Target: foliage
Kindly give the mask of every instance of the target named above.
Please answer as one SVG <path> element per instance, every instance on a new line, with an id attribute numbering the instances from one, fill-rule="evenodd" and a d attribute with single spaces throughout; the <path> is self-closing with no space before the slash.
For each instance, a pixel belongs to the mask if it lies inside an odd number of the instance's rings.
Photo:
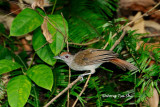
<path id="1" fill-rule="evenodd" d="M 6 33 L 3 24 L 0 24 L 0 38 L 3 40 L 0 46 L 0 73 L 2 76 L 9 72 L 10 78 L 7 88 L 8 101 L 0 102 L 4 106 L 8 106 L 8 104 L 12 107 L 17 107 L 26 105 L 30 106 L 39 107 L 44 105 L 68 85 L 68 67 L 61 61 L 56 61 L 53 57 L 59 54 L 62 51 L 67 49 L 67 42 L 84 44 L 97 39 L 101 41 L 85 46 L 68 45 L 71 52 L 76 52 L 83 48 L 103 48 L 107 41 L 108 43 L 106 50 L 111 48 L 115 42 L 123 32 L 118 32 L 117 36 L 113 38 L 113 34 L 117 33 L 121 26 L 120 22 L 128 22 L 123 18 L 113 19 L 117 6 L 117 0 L 57 0 L 56 7 L 48 7 L 45 12 L 38 8 L 34 10 L 27 7 L 18 14 L 12 23 L 10 34 Z M 88 87 L 82 96 L 79 96 L 79 94 L 85 81 L 79 82 L 70 89 L 70 99 L 75 100 L 76 96 L 78 98 L 82 106 L 90 106 L 95 105 L 99 107 L 108 105 L 115 106 L 137 105 L 138 103 L 153 95 L 152 90 L 154 86 L 158 91 L 160 93 L 158 86 L 160 64 L 159 66 L 160 58 L 159 48 L 155 49 L 154 48 L 152 58 L 149 51 L 153 48 L 147 46 L 144 50 L 143 46 L 138 50 L 135 49 L 136 45 L 140 40 L 136 40 L 140 35 L 135 33 L 134 31 L 128 31 L 124 39 L 114 50 L 117 53 L 119 53 L 121 58 L 125 58 L 121 54 L 122 50 L 127 50 L 127 61 L 137 66 L 139 70 L 133 72 L 129 71 L 124 73 L 118 71 L 122 71 L 116 67 L 104 64 L 101 68 L 97 70 L 96 74 L 90 79 Z M 32 44 L 33 46 L 34 52 L 32 60 L 30 64 L 28 64 L 26 59 L 30 55 L 24 54 L 28 52 L 24 51 L 18 54 L 15 54 L 18 48 L 14 41 L 18 41 L 17 37 L 33 32 Z M 42 32 L 40 27 L 46 17 L 48 18 L 47 23 L 47 28 L 51 35 L 53 41 L 52 43 L 48 43 Z M 67 96 L 65 93 L 50 106 L 58 106 L 62 107 L 66 105 L 67 101 Z M 71 81 L 73 80 L 78 76 L 77 72 L 72 71 Z M 0 89 L 4 89 L 0 93 L 5 93 L 5 88 L 0 85 Z M 155 64 L 150 65 L 151 60 L 155 60 Z M 50 14 L 52 10 L 54 10 L 54 14 Z M 60 15 L 62 11 L 63 15 Z"/>

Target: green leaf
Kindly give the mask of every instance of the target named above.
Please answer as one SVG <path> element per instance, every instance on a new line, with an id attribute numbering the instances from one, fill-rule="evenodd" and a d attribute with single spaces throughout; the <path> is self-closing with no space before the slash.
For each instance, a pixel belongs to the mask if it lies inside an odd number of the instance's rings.
<path id="1" fill-rule="evenodd" d="M 5 34 L 5 28 L 3 24 L 1 22 L 0 24 L 0 34 Z"/>
<path id="2" fill-rule="evenodd" d="M 4 73 L 6 73 L 12 71 L 21 67 L 23 67 L 21 65 L 15 62 L 10 61 L 12 60 L 2 59 L 4 60 L 0 60 L 0 75 Z"/>
<path id="3" fill-rule="evenodd" d="M 48 64 L 53 66 L 54 65 L 56 61 L 53 57 L 54 57 L 54 55 L 51 50 L 48 44 L 46 44 L 47 42 L 45 38 L 41 32 L 41 29 L 39 28 L 35 30 L 33 36 L 32 41 L 33 47 L 37 54 L 42 60 Z"/>
<path id="4" fill-rule="evenodd" d="M 15 77 L 10 80 L 7 86 L 7 90 L 8 100 L 11 107 L 23 107 L 26 103 L 30 94 L 31 88 L 31 82 L 25 75 L 21 75 L 16 77 Z"/>
<path id="5" fill-rule="evenodd" d="M 49 69 L 51 68 L 45 65 L 41 64 L 42 65 L 37 65 L 33 67 L 27 71 L 27 74 L 31 79 L 32 80 L 39 86 L 49 90 L 51 90 L 53 83 L 53 74 L 51 69 Z"/>
<path id="6" fill-rule="evenodd" d="M 55 55 L 58 55 L 63 48 L 65 43 L 64 42 L 64 36 L 66 37 L 68 34 L 68 24 L 66 20 L 64 19 L 63 18 L 61 15 L 50 15 L 48 16 L 50 21 L 52 24 L 52 26 L 48 21 L 47 27 L 48 25 L 48 29 L 52 36 L 53 42 L 50 44 L 49 45 L 52 51 Z"/>
<path id="7" fill-rule="evenodd" d="M 27 8 L 25 9 L 21 12 L 21 13 L 17 15 L 17 17 L 13 20 L 10 33 L 11 36 L 20 36 L 28 33 L 34 30 L 38 27 L 43 23 L 43 18 L 35 11 L 31 9 Z"/>
<path id="8" fill-rule="evenodd" d="M 145 79 L 143 78 L 139 80 L 138 81 L 135 87 L 137 87 L 141 85 L 143 83 Z"/>
<path id="9" fill-rule="evenodd" d="M 11 51 L 10 51 L 6 48 L 0 45 L 0 59 L 6 59 L 11 60 L 12 59 L 12 55 Z"/>

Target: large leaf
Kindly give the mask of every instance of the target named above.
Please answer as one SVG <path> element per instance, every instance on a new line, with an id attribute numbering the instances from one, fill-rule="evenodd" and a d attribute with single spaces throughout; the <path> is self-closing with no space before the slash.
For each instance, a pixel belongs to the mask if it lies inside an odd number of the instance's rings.
<path id="1" fill-rule="evenodd" d="M 37 65 L 33 67 L 27 71 L 27 74 L 31 79 L 32 80 L 39 86 L 49 90 L 51 90 L 53 83 L 53 74 L 51 69 L 49 69 L 51 68 L 45 65 L 41 64 L 42 65 Z"/>
<path id="2" fill-rule="evenodd" d="M 33 47 L 37 54 L 42 60 L 48 64 L 53 66 L 54 65 L 56 61 L 53 57 L 54 57 L 54 55 L 51 50 L 48 44 L 46 44 L 47 42 L 45 38 L 42 33 L 40 28 L 36 29 L 33 35 L 33 37 L 32 41 Z"/>
<path id="3" fill-rule="evenodd" d="M 10 34 L 12 36 L 20 36 L 28 33 L 32 31 L 38 27 L 43 23 L 43 18 L 35 11 L 31 9 L 27 8 L 25 9 L 19 14 L 17 16 L 12 23 Z"/>
<path id="4" fill-rule="evenodd" d="M 26 103 L 30 94 L 31 88 L 31 82 L 25 75 L 21 75 L 16 77 L 15 77 L 10 80 L 7 86 L 7 90 L 8 100 L 11 107 L 23 107 Z"/>
<path id="5" fill-rule="evenodd" d="M 4 60 L 0 60 L 0 75 L 4 73 L 12 71 L 21 67 L 21 65 L 15 62 L 10 61 L 12 60 L 2 59 Z"/>
<path id="6" fill-rule="evenodd" d="M 51 25 L 48 21 L 48 29 L 49 31 L 53 37 L 52 40 L 53 38 L 53 42 L 50 44 L 49 45 L 52 51 L 55 55 L 59 54 L 60 52 L 63 48 L 65 44 L 64 41 L 64 36 L 66 37 L 68 34 L 68 24 L 66 20 L 64 19 L 63 18 L 61 15 L 50 15 L 48 16 L 51 23 L 52 23 Z"/>

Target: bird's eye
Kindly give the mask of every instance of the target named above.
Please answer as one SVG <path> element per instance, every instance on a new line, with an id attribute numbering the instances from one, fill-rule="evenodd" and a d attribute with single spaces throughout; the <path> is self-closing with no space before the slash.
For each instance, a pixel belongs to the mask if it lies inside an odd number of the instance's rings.
<path id="1" fill-rule="evenodd" d="M 68 58 L 68 56 L 65 56 L 65 58 Z"/>

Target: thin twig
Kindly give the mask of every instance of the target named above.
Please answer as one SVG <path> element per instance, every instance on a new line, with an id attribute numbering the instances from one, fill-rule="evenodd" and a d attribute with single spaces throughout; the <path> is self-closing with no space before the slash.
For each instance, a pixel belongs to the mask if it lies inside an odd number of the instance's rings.
<path id="1" fill-rule="evenodd" d="M 67 97 L 67 107 L 69 107 L 69 103 L 70 95 L 70 90 L 68 88 Z M 71 69 L 69 67 L 69 75 L 68 80 L 69 78 L 68 83 L 69 84 L 70 84 L 71 78 Z"/>
<path id="2" fill-rule="evenodd" d="M 42 48 L 47 44 L 49 43 L 47 41 L 46 43 L 42 45 L 42 46 L 35 50 L 35 52 Z"/>
<path id="3" fill-rule="evenodd" d="M 86 82 L 82 90 L 79 95 L 79 98 L 81 96 L 87 87 L 88 85 L 88 83 L 91 77 L 91 73 L 88 77 Z M 72 106 L 72 107 L 76 107 L 75 106 L 78 100 L 78 96 L 77 98 Z"/>
<path id="4" fill-rule="evenodd" d="M 19 9 L 21 8 L 18 9 L 7 14 L 2 17 L 3 19 L 10 15 L 11 14 L 12 14 L 22 9 Z"/>
<path id="5" fill-rule="evenodd" d="M 127 31 L 123 30 L 123 32 L 119 39 L 117 40 L 116 41 L 112 47 L 110 48 L 110 52 L 111 51 L 118 45 L 125 35 L 125 32 Z"/>
<path id="6" fill-rule="evenodd" d="M 136 18 L 128 23 L 124 26 L 121 27 L 118 31 L 119 32 L 117 32 L 113 35 L 111 39 L 112 39 L 121 31 L 128 26 L 141 18 L 145 16 L 148 16 L 149 11 L 150 12 L 158 6 L 160 5 L 160 1 L 159 3 L 149 10 L 142 15 Z M 103 49 L 104 49 L 108 46 L 109 42 L 107 42 L 104 47 Z"/>
<path id="7" fill-rule="evenodd" d="M 99 37 L 98 39 L 87 43 L 82 44 L 78 43 L 74 43 L 70 42 L 67 44 L 77 45 L 81 46 L 85 46 L 88 45 L 93 44 L 100 41 L 101 39 Z"/>
<path id="8" fill-rule="evenodd" d="M 62 91 L 56 96 L 45 105 L 44 107 L 48 107 L 49 105 L 63 94 L 70 88 L 80 80 L 83 78 L 79 76 L 78 78 L 71 83 Z"/>
<path id="9" fill-rule="evenodd" d="M 64 40 L 65 38 L 65 42 L 68 42 L 68 37 L 67 33 L 66 28 L 64 17 L 62 12 L 61 11 L 61 15 L 63 19 L 63 22 L 65 30 L 65 34 L 63 35 L 65 35 Z M 69 49 L 68 47 L 67 51 L 68 49 Z M 68 52 L 69 52 L 70 51 L 68 51 Z"/>
<path id="10" fill-rule="evenodd" d="M 159 37 L 160 35 L 160 33 L 156 33 L 158 34 L 151 34 L 144 36 L 140 36 L 139 39 L 144 38 L 148 38 L 155 37 Z"/>

